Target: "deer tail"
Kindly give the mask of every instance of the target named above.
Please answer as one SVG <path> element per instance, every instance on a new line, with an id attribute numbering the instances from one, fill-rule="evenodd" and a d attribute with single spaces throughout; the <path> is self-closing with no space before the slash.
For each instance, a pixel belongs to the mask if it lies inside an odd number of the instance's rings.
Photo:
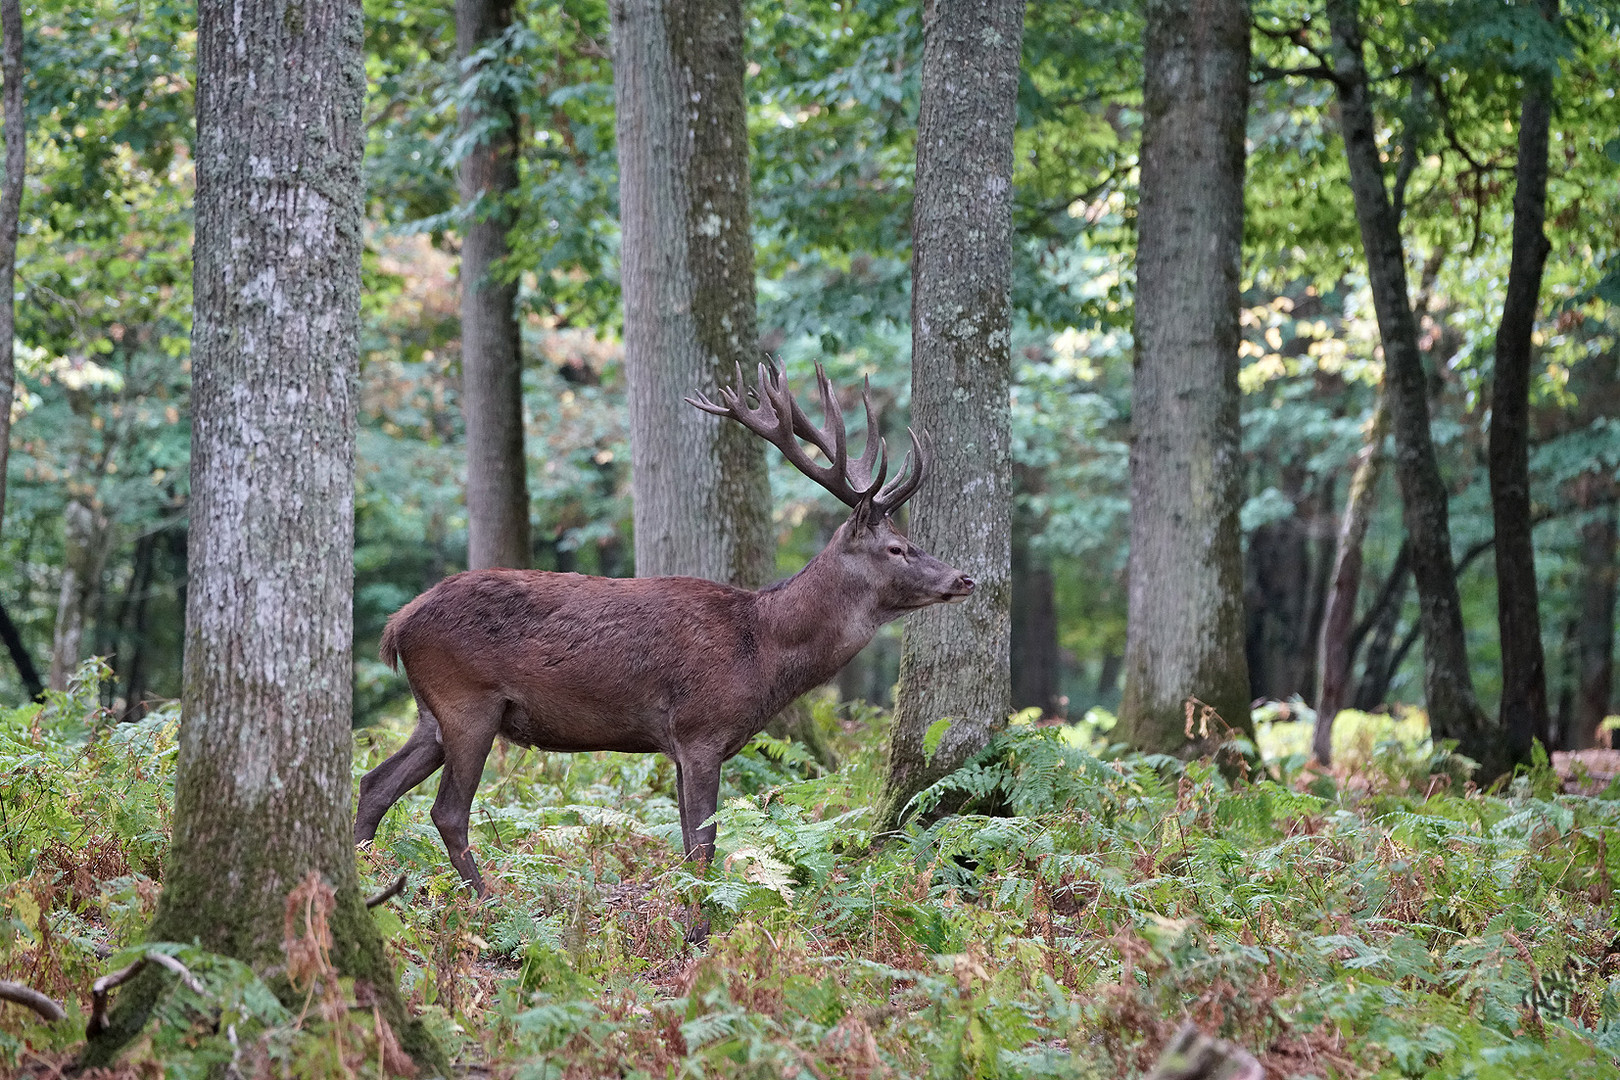
<path id="1" fill-rule="evenodd" d="M 381 659 L 393 670 L 398 670 L 400 657 L 399 638 L 403 621 L 400 616 L 405 612 L 397 613 L 388 620 L 381 637 L 380 652 Z"/>

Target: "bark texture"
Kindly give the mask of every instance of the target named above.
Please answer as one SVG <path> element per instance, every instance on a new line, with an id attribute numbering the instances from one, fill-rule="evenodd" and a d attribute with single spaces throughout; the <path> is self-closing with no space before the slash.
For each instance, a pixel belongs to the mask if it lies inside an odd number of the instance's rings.
<path id="1" fill-rule="evenodd" d="M 1024 16 L 1023 0 L 980 0 L 927 7 L 913 213 L 912 300 L 912 423 L 933 440 L 932 472 L 912 503 L 911 538 L 976 581 L 976 592 L 963 604 L 918 611 L 904 625 L 899 687 L 891 737 L 883 819 L 896 823 L 911 797 L 982 749 L 1010 712 L 1010 589 L 1012 482 L 1009 437 L 1012 146 Z M 924 751 L 927 728 L 947 716 L 952 721 L 932 756 Z"/>
<path id="2" fill-rule="evenodd" d="M 1483 780 L 1496 777 L 1508 763 L 1500 732 L 1479 707 L 1472 682 L 1451 549 L 1447 495 L 1432 441 L 1425 378 L 1407 279 L 1398 217 L 1388 195 L 1369 94 L 1357 0 L 1328 0 L 1336 87 L 1352 191 L 1368 269 L 1385 360 L 1385 392 L 1396 446 L 1395 469 L 1419 603 L 1425 662 L 1425 694 L 1431 729 L 1436 740 L 1456 740 L 1461 753 L 1481 763 Z"/>
<path id="3" fill-rule="evenodd" d="M 736 424 L 721 423 L 682 402 L 685 395 L 731 381 L 736 363 L 750 373 L 758 361 L 745 104 L 741 0 L 614 0 L 611 7 L 620 185 L 625 353 L 631 430 L 636 572 L 640 577 L 682 573 L 750 588 L 764 584 L 775 568 L 764 444 Z"/>
<path id="4" fill-rule="evenodd" d="M 0 526 L 3 526 L 9 452 L 10 418 L 14 392 L 15 263 L 26 162 L 26 135 L 24 105 L 23 35 L 20 0 L 0 0 L 0 77 L 3 81 L 4 150 L 4 180 L 0 187 Z"/>
<path id="5" fill-rule="evenodd" d="M 1131 745 L 1149 751 L 1188 752 L 1184 708 L 1191 697 L 1209 704 L 1232 729 L 1250 731 L 1239 513 L 1243 498 L 1238 375 L 1239 316 L 1249 18 L 1244 0 L 1154 0 L 1146 7 L 1144 111 L 1137 273 L 1131 464 L 1131 538 L 1125 683 L 1119 733 Z"/>
<path id="6" fill-rule="evenodd" d="M 521 354 L 516 283 L 496 280 L 496 268 L 509 254 L 507 235 L 513 217 L 509 201 L 517 186 L 516 153 L 518 118 L 510 94 L 481 95 L 465 108 L 460 119 L 464 131 L 476 129 L 484 132 L 459 166 L 460 195 L 468 216 L 461 251 L 461 296 L 462 408 L 465 421 L 470 569 L 497 567 L 527 568 L 530 564 L 530 524 L 524 449 Z M 511 0 L 456 0 L 457 54 L 463 62 L 498 39 L 513 21 Z M 475 78 L 475 72 L 463 68 L 463 78 Z"/>
<path id="7" fill-rule="evenodd" d="M 1371 519 L 1377 486 L 1384 462 L 1383 443 L 1389 428 L 1388 414 L 1381 397 L 1368 427 L 1367 441 L 1357 461 L 1339 530 L 1318 644 L 1317 659 L 1319 685 L 1312 755 L 1323 765 L 1331 764 L 1333 721 L 1349 701 L 1351 668 L 1353 659 L 1352 632 L 1362 572 L 1364 543 Z"/>
<path id="8" fill-rule="evenodd" d="M 409 1051 L 444 1069 L 418 1026 L 407 1021 L 380 938 L 358 889 L 350 825 L 353 467 L 357 388 L 362 199 L 363 22 L 359 2 L 307 6 L 280 0 L 206 0 L 199 8 L 190 535 L 184 678 L 172 842 L 150 941 L 191 941 L 267 970 L 282 964 L 283 918 L 289 892 L 313 871 L 335 888 L 333 963 L 368 988 Z M 123 992 L 109 1030 L 88 1046 L 86 1063 L 102 1064 L 141 1028 L 163 977 L 154 966 Z"/>
<path id="9" fill-rule="evenodd" d="M 1498 592 L 1498 619 L 1503 684 L 1499 717 L 1513 761 L 1529 762 L 1533 741 L 1548 747 L 1550 724 L 1533 544 L 1528 461 L 1532 336 L 1545 261 L 1550 247 L 1544 232 L 1553 79 L 1548 71 L 1534 71 L 1525 75 L 1518 138 L 1511 260 L 1502 315 L 1496 339 L 1488 454 Z M 1540 0 L 1541 12 L 1550 21 L 1557 18 L 1557 0 Z"/>

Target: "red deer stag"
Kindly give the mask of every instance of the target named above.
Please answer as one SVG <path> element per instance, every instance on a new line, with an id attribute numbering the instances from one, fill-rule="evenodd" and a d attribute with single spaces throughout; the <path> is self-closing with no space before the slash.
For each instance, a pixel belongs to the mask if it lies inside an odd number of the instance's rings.
<path id="1" fill-rule="evenodd" d="M 691 577 L 616 579 L 530 570 L 486 569 L 452 575 L 395 613 L 382 635 L 381 655 L 392 666 L 402 663 L 418 707 L 418 723 L 406 744 L 361 780 L 355 839 L 369 842 L 394 801 L 444 766 L 432 816 L 457 871 L 481 896 L 487 892 L 470 850 L 468 828 L 473 797 L 495 737 L 547 751 L 662 752 L 674 761 L 683 844 L 688 855 L 712 858 L 721 765 L 795 698 L 831 678 L 888 622 L 912 610 L 963 599 L 973 591 L 973 580 L 907 541 L 890 517 L 920 486 L 928 467 L 926 447 L 913 431 L 905 464 L 888 484 L 886 448 L 877 434 L 869 394 L 863 394 L 868 433 L 861 458 L 848 459 L 844 418 L 824 372 L 817 370 L 825 426 L 815 427 L 791 396 L 782 370 L 761 364 L 757 389 L 744 390 L 740 365 L 737 389 L 721 388 L 717 405 L 701 394 L 685 400 L 704 411 L 732 418 L 777 447 L 793 465 L 853 509 L 824 550 L 795 576 L 754 592 Z M 828 462 L 817 465 L 798 438 L 813 444 Z"/>

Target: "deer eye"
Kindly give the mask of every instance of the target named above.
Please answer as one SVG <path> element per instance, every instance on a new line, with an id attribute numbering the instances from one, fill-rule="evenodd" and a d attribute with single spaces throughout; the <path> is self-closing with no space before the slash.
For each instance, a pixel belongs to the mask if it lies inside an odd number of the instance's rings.
<path id="1" fill-rule="evenodd" d="M 905 554 L 905 550 L 902 546 L 896 545 L 891 545 L 888 549 L 888 554 L 895 556 L 902 556 Z"/>

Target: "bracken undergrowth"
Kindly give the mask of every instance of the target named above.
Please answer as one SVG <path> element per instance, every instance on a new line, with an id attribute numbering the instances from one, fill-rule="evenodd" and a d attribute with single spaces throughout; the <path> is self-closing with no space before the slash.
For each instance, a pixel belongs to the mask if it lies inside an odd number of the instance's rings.
<path id="1" fill-rule="evenodd" d="M 406 874 L 405 894 L 373 911 L 396 959 L 402 990 L 462 1071 L 493 1077 L 1100 1078 L 1142 1076 L 1185 1020 L 1254 1053 L 1271 1077 L 1620 1078 L 1620 943 L 1613 903 L 1620 798 L 1563 794 L 1544 764 L 1488 794 L 1465 782 L 1468 763 L 1366 717 L 1330 772 L 1312 769 L 1298 753 L 1235 769 L 1125 753 L 1096 729 L 1011 725 L 979 758 L 920 797 L 913 825 L 899 834 L 873 834 L 886 716 L 821 701 L 815 714 L 847 763 L 824 775 L 801 747 L 762 736 L 727 767 L 716 862 L 706 870 L 680 860 L 672 765 L 656 756 L 546 754 L 498 747 L 475 804 L 475 847 L 495 895 L 479 904 L 461 888 L 428 816 L 433 782 L 394 808 L 360 866 L 374 888 Z M 145 1037 L 120 1060 L 121 1076 L 370 1076 L 410 1071 L 391 1032 L 325 960 L 325 887 L 310 881 L 290 898 L 285 969 L 261 974 L 185 943 L 141 943 L 156 900 L 168 831 L 177 712 L 171 707 L 136 725 L 116 725 L 96 709 L 98 668 L 88 666 L 69 693 L 0 714 L 0 978 L 26 983 L 66 1003 L 68 1019 L 50 1025 L 17 1006 L 0 1004 L 0 1072 L 53 1075 L 83 1042 L 93 980 L 158 949 L 192 973 L 172 982 Z M 396 746 L 407 722 L 357 733 L 356 777 Z M 713 926 L 706 948 L 687 946 L 684 928 L 699 913 Z"/>

